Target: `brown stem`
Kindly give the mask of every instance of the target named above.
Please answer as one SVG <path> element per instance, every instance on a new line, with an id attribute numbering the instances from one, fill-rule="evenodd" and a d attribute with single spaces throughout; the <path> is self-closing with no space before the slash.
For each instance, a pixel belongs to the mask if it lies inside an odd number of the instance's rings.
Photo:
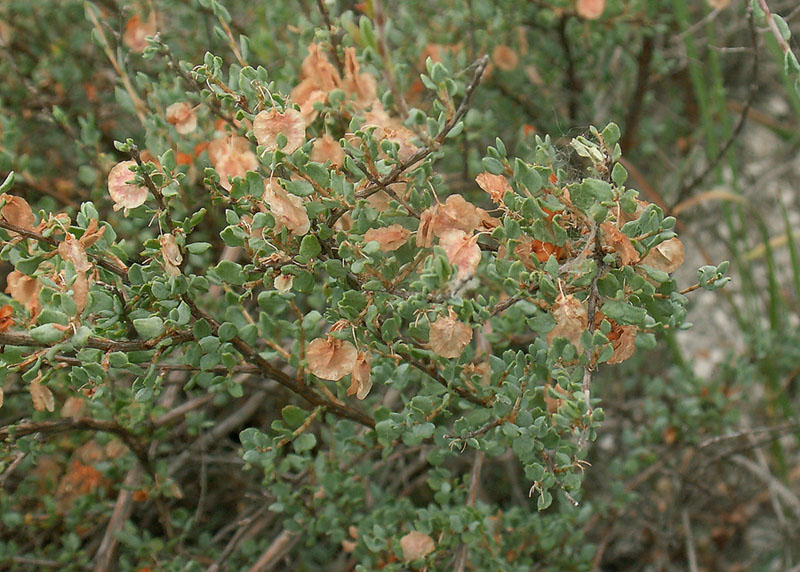
<path id="1" fill-rule="evenodd" d="M 277 368 L 259 354 L 260 353 L 238 336 L 230 340 L 234 345 L 247 360 L 257 366 L 265 377 L 274 380 L 302 397 L 314 406 L 321 406 L 337 416 L 349 419 L 371 428 L 375 427 L 375 421 L 365 413 L 348 405 L 332 401 L 319 394 L 313 387 L 308 384 L 299 382 L 288 374 Z M 203 319 L 208 323 L 215 335 L 219 327 L 219 323 L 209 315 L 201 310 L 189 296 L 184 295 L 183 300 L 189 307 L 193 316 L 197 319 Z"/>
<path id="2" fill-rule="evenodd" d="M 0 227 L 17 233 L 22 236 L 33 239 L 53 246 L 57 248 L 61 241 L 52 237 L 48 237 L 34 231 L 12 224 L 0 215 Z M 123 278 L 127 278 L 127 269 L 123 268 L 99 255 L 89 254 L 96 262 L 101 267 L 112 272 L 117 275 Z"/>
<path id="3" fill-rule="evenodd" d="M 142 176 L 145 184 L 148 189 L 155 197 L 160 209 L 164 214 L 166 222 L 170 232 L 175 232 L 176 226 L 172 218 L 164 197 L 161 191 L 149 175 L 142 169 Z M 141 169 L 143 164 L 138 148 L 133 147 L 130 153 L 131 157 Z"/>
<path id="4" fill-rule="evenodd" d="M 632 146 L 641 116 L 644 97 L 647 92 L 650 75 L 650 65 L 654 51 L 654 36 L 648 33 L 644 36 L 637 60 L 637 74 L 636 85 L 633 96 L 628 106 L 628 112 L 625 123 L 625 132 L 620 142 L 621 148 L 627 151 Z"/>
<path id="5" fill-rule="evenodd" d="M 324 0 L 317 0 L 317 3 L 324 22 L 329 31 L 331 44 L 331 51 L 335 64 L 340 75 L 344 77 L 345 70 L 339 51 L 339 38 L 334 28 L 326 5 Z"/>
<path id="6" fill-rule="evenodd" d="M 159 52 L 165 59 L 168 68 L 172 71 L 180 76 L 189 89 L 201 96 L 204 88 L 202 84 L 182 69 L 172 53 L 168 45 L 161 40 L 159 33 L 154 38 L 159 46 Z M 233 118 L 224 113 L 220 101 L 215 98 L 210 98 L 207 102 L 212 113 L 230 125 L 235 130 L 239 130 Z"/>
<path id="7" fill-rule="evenodd" d="M 474 462 L 470 476 L 470 480 L 467 498 L 467 506 L 474 506 L 476 500 L 482 467 L 485 457 L 485 453 L 479 449 L 475 454 Z M 459 548 L 455 564 L 453 568 L 454 572 L 464 572 L 466 565 L 468 554 L 468 544 L 462 543 Z"/>
<path id="8" fill-rule="evenodd" d="M 666 212 L 670 212 L 679 204 L 686 200 L 705 179 L 718 165 L 741 133 L 758 90 L 759 53 L 757 42 L 757 34 L 752 9 L 748 3 L 748 25 L 750 33 L 753 57 L 748 98 L 740 114 L 736 125 L 728 138 L 714 157 L 703 170 L 690 181 L 682 184 L 675 200 Z M 764 1 L 759 1 L 765 5 Z"/>
<path id="9" fill-rule="evenodd" d="M 193 339 L 192 333 L 187 331 L 180 331 L 163 337 L 146 340 L 114 340 L 92 336 L 87 339 L 87 347 L 102 350 L 106 352 L 112 351 L 129 352 L 150 350 L 167 337 L 172 340 L 174 345 Z M 0 335 L 0 346 L 4 345 L 32 347 L 51 347 L 56 344 L 41 342 L 26 334 L 5 332 Z"/>
<path id="10" fill-rule="evenodd" d="M 134 454 L 148 473 L 155 478 L 155 472 L 145 448 L 131 432 L 117 423 L 112 421 L 100 420 L 88 417 L 74 418 L 21 423 L 0 428 L 0 440 L 4 440 L 10 437 L 14 439 L 36 433 L 55 433 L 72 430 L 89 430 L 106 432 L 117 435 Z"/>
<path id="11" fill-rule="evenodd" d="M 479 406 L 486 407 L 490 405 L 490 401 L 476 396 L 463 387 L 449 384 L 434 367 L 426 365 L 405 352 L 398 351 L 397 354 L 404 358 L 404 360 L 417 369 L 433 378 L 439 384 L 448 389 L 453 391 L 456 395 L 465 399 Z"/>
<path id="12" fill-rule="evenodd" d="M 582 90 L 581 85 L 577 77 L 574 59 L 572 52 L 570 40 L 567 36 L 567 29 L 568 16 L 564 15 L 560 21 L 558 30 L 559 36 L 566 60 L 566 83 L 568 99 L 568 118 L 572 121 L 576 120 L 578 101 L 578 97 Z"/>
<path id="13" fill-rule="evenodd" d="M 398 164 L 384 177 L 380 180 L 380 184 L 373 184 L 356 193 L 356 199 L 367 198 L 394 182 L 408 169 L 433 153 L 443 142 L 452 129 L 456 126 L 468 109 L 472 95 L 477 87 L 489 62 L 488 56 L 484 56 L 475 62 L 475 70 L 472 78 L 465 90 L 465 96 L 452 118 L 447 122 L 442 130 L 433 140 L 431 144 L 419 150 L 405 161 Z M 341 208 L 333 210 L 328 219 L 327 226 L 332 228 L 334 224 L 348 209 Z"/>

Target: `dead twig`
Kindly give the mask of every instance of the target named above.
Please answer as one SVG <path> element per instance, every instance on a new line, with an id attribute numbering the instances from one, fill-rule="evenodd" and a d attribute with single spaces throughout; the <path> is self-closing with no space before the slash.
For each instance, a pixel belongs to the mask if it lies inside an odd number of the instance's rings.
<path id="1" fill-rule="evenodd" d="M 687 556 L 689 571 L 692 572 L 698 572 L 698 568 L 696 551 L 694 543 L 688 511 L 684 508 L 681 512 L 681 517 L 685 535 Z"/>
<path id="2" fill-rule="evenodd" d="M 485 457 L 485 453 L 480 450 L 476 451 L 470 478 L 469 487 L 467 497 L 467 506 L 474 506 L 476 499 L 479 486 L 481 470 Z M 454 572 L 464 572 L 466 565 L 468 554 L 468 544 L 462 543 L 457 551 L 457 555 L 454 567 Z"/>
<path id="3" fill-rule="evenodd" d="M 294 546 L 301 537 L 284 529 L 273 541 L 267 549 L 259 558 L 253 566 L 249 568 L 248 572 L 268 572 L 274 569 L 278 563 Z"/>
<path id="4" fill-rule="evenodd" d="M 748 3 L 747 14 L 747 19 L 753 54 L 748 95 L 746 102 L 740 114 L 734 129 L 713 158 L 708 163 L 705 168 L 690 181 L 681 185 L 676 198 L 667 211 L 671 213 L 675 207 L 685 201 L 705 179 L 719 164 L 741 133 L 758 90 L 759 53 L 757 41 L 757 35 L 752 8 Z M 759 0 L 762 4 L 766 5 L 763 0 Z"/>
<path id="5" fill-rule="evenodd" d="M 142 475 L 141 465 L 137 464 L 128 471 L 116 500 L 113 511 L 102 540 L 96 554 L 95 564 L 93 568 L 94 572 L 103 572 L 113 569 L 118 545 L 117 534 L 128 519 L 132 511 L 132 499 L 135 488 L 139 486 Z"/>

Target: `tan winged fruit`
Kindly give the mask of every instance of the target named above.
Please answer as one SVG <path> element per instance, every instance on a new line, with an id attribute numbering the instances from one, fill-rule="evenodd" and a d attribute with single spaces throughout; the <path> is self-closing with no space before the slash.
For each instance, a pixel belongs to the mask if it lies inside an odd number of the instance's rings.
<path id="1" fill-rule="evenodd" d="M 346 375 L 352 372 L 356 364 L 357 350 L 352 343 L 329 336 L 325 338 L 318 338 L 310 342 L 306 348 L 306 357 L 309 369 L 317 377 L 332 381 L 337 381 Z"/>
<path id="2" fill-rule="evenodd" d="M 450 308 L 448 316 L 440 316 L 431 324 L 429 336 L 429 343 L 431 348 L 436 354 L 446 358 L 458 358 L 472 339 L 473 335 L 472 329 L 469 325 L 459 321 L 454 311 Z"/>

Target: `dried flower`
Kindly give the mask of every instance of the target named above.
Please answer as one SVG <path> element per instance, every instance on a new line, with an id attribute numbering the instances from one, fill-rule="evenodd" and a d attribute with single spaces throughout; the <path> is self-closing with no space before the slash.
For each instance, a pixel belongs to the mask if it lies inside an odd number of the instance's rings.
<path id="1" fill-rule="evenodd" d="M 587 329 L 588 323 L 588 314 L 582 303 L 578 299 L 572 295 L 563 296 L 559 295 L 555 302 L 552 312 L 553 317 L 556 321 L 556 325 L 547 335 L 547 342 L 551 343 L 557 338 L 562 337 L 566 337 L 575 347 L 580 348 L 580 338 L 582 333 Z"/>
<path id="2" fill-rule="evenodd" d="M 363 400 L 368 394 L 371 389 L 372 385 L 370 374 L 372 358 L 371 354 L 366 354 L 361 352 L 356 356 L 355 364 L 352 371 L 352 376 L 351 383 L 345 394 L 349 396 L 355 395 L 359 400 Z"/>
<path id="3" fill-rule="evenodd" d="M 89 262 L 83 245 L 71 233 L 67 233 L 65 239 L 59 243 L 58 250 L 62 259 L 70 261 L 77 272 L 85 272 L 91 269 L 92 265 Z"/>
<path id="4" fill-rule="evenodd" d="M 358 353 L 354 345 L 346 341 L 329 336 L 325 338 L 318 338 L 310 342 L 306 348 L 306 357 L 309 369 L 314 375 L 322 379 L 337 381 L 353 371 Z"/>
<path id="5" fill-rule="evenodd" d="M 194 131 L 197 126 L 197 117 L 191 104 L 187 102 L 177 102 L 168 106 L 166 110 L 166 118 L 169 123 L 175 126 L 177 132 L 183 136 Z"/>
<path id="6" fill-rule="evenodd" d="M 14 225 L 29 230 L 33 230 L 35 219 L 31 208 L 25 199 L 14 195 L 3 193 L 0 197 L 0 201 L 5 200 L 6 204 L 0 209 L 0 214 L 5 220 Z M 10 236 L 14 236 L 18 233 L 10 232 Z"/>
<path id="7" fill-rule="evenodd" d="M 603 13 L 605 8 L 606 0 L 577 0 L 576 10 L 580 17 L 591 20 L 599 18 Z"/>
<path id="8" fill-rule="evenodd" d="M 288 275 L 281 274 L 276 276 L 273 283 L 276 290 L 281 293 L 287 293 L 291 290 L 293 282 L 293 275 Z"/>
<path id="9" fill-rule="evenodd" d="M 636 326 L 614 324 L 608 338 L 611 342 L 613 349 L 613 354 L 606 363 L 611 364 L 616 364 L 626 360 L 632 356 L 635 350 L 635 341 L 637 334 L 637 330 Z"/>
<path id="10" fill-rule="evenodd" d="M 148 193 L 147 188 L 135 182 L 135 175 L 131 170 L 136 164 L 133 160 L 118 162 L 110 171 L 108 177 L 108 187 L 109 193 L 114 203 L 114 211 L 124 209 L 124 214 L 127 215 L 128 210 L 141 206 L 146 201 Z"/>
<path id="11" fill-rule="evenodd" d="M 220 185 L 227 190 L 233 188 L 228 178 L 244 177 L 248 171 L 255 171 L 258 167 L 258 160 L 249 143 L 244 137 L 232 135 L 213 140 L 208 147 L 209 160 L 220 176 Z"/>
<path id="12" fill-rule="evenodd" d="M 273 184 L 271 180 L 266 180 L 263 200 L 270 207 L 270 211 L 275 219 L 276 223 L 273 230 L 277 233 L 284 227 L 288 228 L 290 232 L 296 236 L 306 235 L 310 228 L 310 222 L 301 198 L 295 195 L 287 193 L 279 184 Z"/>
<path id="13" fill-rule="evenodd" d="M 160 236 L 161 253 L 164 263 L 165 268 L 170 276 L 177 276 L 181 274 L 180 266 L 183 260 L 179 247 L 173 234 L 167 233 Z"/>
<path id="14" fill-rule="evenodd" d="M 458 229 L 471 234 L 481 223 L 481 216 L 478 208 L 474 205 L 466 200 L 461 195 L 455 194 L 447 197 L 445 203 L 440 206 L 434 231 L 435 234 L 441 238 L 446 231 L 453 229 Z"/>
<path id="15" fill-rule="evenodd" d="M 14 269 L 6 278 L 7 284 L 5 291 L 16 301 L 25 307 L 29 312 L 32 318 L 36 316 L 41 308 L 39 296 L 42 286 L 39 280 L 34 277 L 27 276 Z"/>
<path id="16" fill-rule="evenodd" d="M 98 220 L 96 219 L 92 218 L 84 231 L 84 232 L 79 241 L 84 248 L 88 248 L 94 244 L 104 235 L 106 228 L 105 226 L 99 227 Z"/>
<path id="17" fill-rule="evenodd" d="M 360 67 L 356 55 L 355 47 L 347 47 L 345 50 L 345 75 L 343 86 L 346 93 L 355 97 L 356 102 L 361 105 L 366 105 L 371 103 L 376 100 L 376 89 L 377 83 L 375 78 L 371 74 L 365 73 L 360 73 Z"/>
<path id="18" fill-rule="evenodd" d="M 607 244 L 613 248 L 620 256 L 620 262 L 624 265 L 629 265 L 638 263 L 641 258 L 635 249 L 629 237 L 620 231 L 615 225 L 610 222 L 604 222 L 601 226 Z"/>
<path id="19" fill-rule="evenodd" d="M 410 562 L 422 558 L 434 551 L 435 547 L 434 541 L 429 535 L 416 531 L 412 531 L 400 538 L 400 543 L 404 562 Z"/>
<path id="20" fill-rule="evenodd" d="M 319 45 L 315 43 L 310 43 L 308 50 L 308 54 L 301 65 L 302 76 L 313 81 L 321 90 L 327 93 L 333 89 L 340 87 L 341 83 L 341 79 L 336 69 L 327 59 L 323 54 Z"/>
<path id="21" fill-rule="evenodd" d="M 334 167 L 339 167 L 342 165 L 345 155 L 344 151 L 338 142 L 329 135 L 326 134 L 315 140 L 312 148 L 311 159 L 316 162 L 323 163 L 329 160 Z"/>
<path id="22" fill-rule="evenodd" d="M 476 181 L 480 188 L 489 194 L 492 201 L 496 204 L 501 204 L 504 196 L 506 192 L 511 192 L 512 188 L 506 177 L 499 175 L 495 175 L 488 172 L 483 172 L 476 177 Z"/>
<path id="23" fill-rule="evenodd" d="M 142 53 L 148 45 L 146 39 L 149 36 L 154 36 L 157 30 L 156 23 L 156 15 L 154 11 L 151 11 L 147 19 L 143 21 L 137 13 L 130 17 L 126 23 L 122 38 L 124 43 L 133 51 L 138 53 Z"/>
<path id="24" fill-rule="evenodd" d="M 300 106 L 300 112 L 306 126 L 310 125 L 316 119 L 318 112 L 313 105 L 316 103 L 324 103 L 327 99 L 327 93 L 319 88 L 318 83 L 311 79 L 304 79 L 290 91 L 290 100 Z"/>
<path id="25" fill-rule="evenodd" d="M 411 234 L 410 231 L 399 224 L 393 224 L 387 227 L 373 229 L 369 229 L 364 236 L 364 242 L 377 241 L 380 245 L 380 250 L 384 252 L 392 251 L 396 250 L 406 242 Z"/>
<path id="26" fill-rule="evenodd" d="M 54 412 L 54 396 L 48 387 L 40 383 L 39 379 L 35 379 L 30 383 L 29 392 L 32 398 L 33 406 L 36 411 L 42 411 L 46 410 L 50 412 Z"/>
<path id="27" fill-rule="evenodd" d="M 516 52 L 509 47 L 501 44 L 495 47 L 492 54 L 492 59 L 495 65 L 500 69 L 506 71 L 511 71 L 515 69 L 519 62 L 519 58 Z"/>
<path id="28" fill-rule="evenodd" d="M 282 113 L 274 108 L 268 111 L 262 111 L 257 114 L 253 123 L 253 134 L 260 145 L 271 151 L 278 150 L 277 138 L 279 134 L 283 134 L 288 143 L 281 150 L 288 154 L 292 153 L 300 147 L 305 140 L 305 121 L 301 113 L 295 109 L 289 108 Z"/>
<path id="29" fill-rule="evenodd" d="M 0 333 L 4 332 L 11 326 L 15 324 L 13 317 L 13 307 L 7 304 L 0 307 Z"/>
<path id="30" fill-rule="evenodd" d="M 669 273 L 674 271 L 684 262 L 684 249 L 681 241 L 675 237 L 661 243 L 655 247 L 641 260 L 641 264 Z"/>
<path id="31" fill-rule="evenodd" d="M 467 279 L 474 274 L 481 259 L 481 253 L 480 248 L 477 244 L 477 235 L 471 236 L 461 230 L 455 229 L 445 231 L 440 238 L 440 245 L 444 250 L 451 265 L 458 266 L 458 272 L 457 276 L 459 280 Z"/>
<path id="32" fill-rule="evenodd" d="M 458 358 L 472 339 L 473 333 L 470 326 L 458 320 L 454 311 L 450 308 L 448 316 L 440 316 L 431 324 L 429 336 L 429 343 L 431 348 L 436 354 L 446 358 Z"/>

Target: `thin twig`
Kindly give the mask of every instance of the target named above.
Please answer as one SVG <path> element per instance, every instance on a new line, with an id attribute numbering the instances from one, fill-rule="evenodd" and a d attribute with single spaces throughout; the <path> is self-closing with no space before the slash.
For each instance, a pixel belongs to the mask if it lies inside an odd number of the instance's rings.
<path id="1" fill-rule="evenodd" d="M 261 372 L 266 378 L 274 380 L 305 399 L 314 406 L 323 406 L 330 412 L 340 417 L 349 419 L 371 428 L 375 426 L 375 421 L 371 416 L 349 405 L 331 400 L 320 394 L 313 386 L 295 379 L 280 369 L 274 366 L 257 351 L 246 342 L 237 336 L 230 341 L 244 357 L 249 362 L 259 367 Z M 216 335 L 220 325 L 213 317 L 199 308 L 191 297 L 185 294 L 181 297 L 189 307 L 193 317 L 197 319 L 203 319 L 211 326 L 212 332 Z"/>
<path id="2" fill-rule="evenodd" d="M 160 417 L 153 422 L 154 427 L 160 427 L 171 424 L 173 422 L 181 418 L 189 412 L 205 405 L 215 398 L 215 394 L 206 394 L 190 400 L 176 407 Z"/>
<path id="3" fill-rule="evenodd" d="M 568 100 L 568 117 L 572 122 L 576 119 L 578 103 L 578 97 L 582 90 L 581 85 L 577 77 L 574 58 L 572 52 L 571 43 L 567 35 L 567 25 L 569 16 L 565 15 L 560 19 L 558 30 L 559 36 L 566 60 L 566 84 Z"/>
<path id="4" fill-rule="evenodd" d="M 211 540 L 215 543 L 223 538 L 230 528 L 238 527 L 239 528 L 227 544 L 220 555 L 214 563 L 206 569 L 206 572 L 218 572 L 226 560 L 235 550 L 247 534 L 254 529 L 260 531 L 269 524 L 271 518 L 274 518 L 275 512 L 265 517 L 263 514 L 268 512 L 268 504 L 262 503 L 251 516 L 242 519 L 238 522 L 233 522 L 224 528 Z"/>
<path id="5" fill-rule="evenodd" d="M 160 209 L 164 214 L 165 220 L 170 232 L 174 232 L 176 227 L 161 190 L 155 183 L 147 172 L 142 169 L 142 177 L 146 187 L 155 197 Z M 138 148 L 134 146 L 129 153 L 131 157 L 141 169 L 143 164 Z"/>
<path id="6" fill-rule="evenodd" d="M 685 535 L 687 556 L 689 571 L 692 572 L 698 572 L 697 556 L 691 529 L 691 525 L 687 509 L 683 508 L 681 512 L 681 517 Z"/>
<path id="7" fill-rule="evenodd" d="M 51 236 L 45 236 L 32 230 L 15 225 L 0 215 L 0 227 L 17 233 L 22 236 L 36 240 L 53 246 L 57 248 L 61 241 Z M 127 279 L 127 269 L 97 254 L 87 253 L 101 267 L 112 272 L 121 277 Z"/>
<path id="8" fill-rule="evenodd" d="M 248 572 L 268 572 L 274 569 L 278 563 L 294 546 L 300 538 L 300 536 L 284 529 L 273 541 L 267 549 L 249 569 Z"/>
<path id="9" fill-rule="evenodd" d="M 800 498 L 792 491 L 772 475 L 770 472 L 749 459 L 741 455 L 736 455 L 730 458 L 735 463 L 751 472 L 755 476 L 763 482 L 769 488 L 770 492 L 774 494 L 790 508 L 796 519 L 800 519 Z"/>
<path id="10" fill-rule="evenodd" d="M 628 106 L 628 111 L 625 123 L 625 131 L 620 143 L 623 150 L 627 151 L 632 146 L 641 116 L 644 98 L 647 93 L 650 75 L 650 66 L 654 52 L 654 34 L 645 31 L 645 35 L 637 58 L 637 73 L 636 84 L 633 96 Z"/>
<path id="11" fill-rule="evenodd" d="M 595 226 L 593 230 L 594 236 L 594 257 L 597 267 L 596 272 L 591 281 L 587 303 L 588 328 L 591 334 L 595 328 L 595 317 L 600 297 L 598 286 L 598 281 L 602 274 L 605 266 L 603 262 L 603 250 L 600 235 Z M 593 372 L 595 367 L 592 363 L 593 359 L 593 348 L 588 348 L 585 352 L 586 363 L 584 366 L 584 370 L 582 382 L 582 390 L 587 408 L 587 416 L 591 417 L 593 413 L 593 407 L 591 403 L 591 387 Z M 586 441 L 587 429 L 583 431 L 579 440 L 579 447 L 584 448 Z"/>
<path id="12" fill-rule="evenodd" d="M 261 390 L 253 394 L 245 403 L 240 406 L 230 415 L 216 424 L 212 430 L 205 434 L 190 445 L 179 455 L 172 460 L 168 467 L 167 473 L 172 474 L 184 466 L 190 454 L 199 449 L 202 450 L 209 444 L 219 439 L 228 433 L 238 428 L 250 418 L 258 409 L 262 405 L 269 395 L 269 391 L 265 390 Z"/>
<path id="13" fill-rule="evenodd" d="M 165 60 L 167 67 L 173 72 L 180 76 L 188 88 L 195 92 L 198 96 L 203 97 L 204 85 L 181 68 L 179 64 L 168 45 L 161 38 L 160 33 L 157 33 L 154 38 L 159 47 L 159 53 Z M 206 98 L 206 102 L 209 106 L 212 113 L 230 125 L 234 130 L 238 130 L 236 123 L 232 117 L 223 112 L 221 102 L 215 97 L 211 98 Z"/>
<path id="14" fill-rule="evenodd" d="M 442 130 L 431 143 L 419 150 L 406 160 L 398 164 L 384 177 L 380 180 L 380 184 L 373 184 L 356 193 L 356 199 L 364 199 L 376 193 L 397 180 L 406 170 L 428 157 L 443 143 L 447 136 L 463 117 L 469 107 L 471 98 L 483 75 L 489 62 L 488 56 L 484 56 L 475 62 L 475 70 L 472 78 L 465 90 L 465 96 L 451 119 L 447 122 Z M 332 228 L 334 224 L 348 209 L 338 208 L 333 211 L 326 222 L 327 226 Z"/>
<path id="15" fill-rule="evenodd" d="M 690 181 L 681 186 L 676 198 L 667 211 L 672 213 L 672 209 L 689 197 L 692 193 L 719 164 L 741 133 L 746 122 L 751 107 L 754 102 L 758 89 L 759 53 L 757 41 L 757 35 L 752 8 L 748 3 L 747 14 L 748 26 L 750 33 L 753 56 L 752 67 L 748 97 L 735 126 L 730 135 L 721 147 L 713 159 L 709 162 L 705 168 Z"/>
<path id="16" fill-rule="evenodd" d="M 85 430 L 100 431 L 117 435 L 138 459 L 148 473 L 155 476 L 155 472 L 144 445 L 127 429 L 114 421 L 99 420 L 89 417 L 72 418 L 31 422 L 25 422 L 8 426 L 0 427 L 0 441 L 10 438 L 16 439 L 25 436 L 37 433 L 58 433 L 73 430 Z"/>
<path id="17" fill-rule="evenodd" d="M 344 77 L 345 69 L 339 51 L 340 47 L 339 38 L 332 23 L 327 7 L 325 4 L 325 0 L 317 0 L 317 3 L 324 22 L 329 31 L 331 44 L 331 51 L 335 64 L 340 75 Z"/>
<path id="18" fill-rule="evenodd" d="M 183 331 L 172 333 L 163 337 L 146 340 L 112 340 L 93 336 L 88 338 L 85 346 L 106 351 L 118 351 L 125 352 L 150 350 L 166 339 L 170 339 L 173 343 L 169 345 L 176 345 L 193 339 L 192 332 Z M 31 347 L 53 347 L 54 343 L 39 342 L 27 334 L 5 332 L 0 335 L 0 345 Z M 172 369 L 180 369 L 176 367 Z"/>
<path id="19" fill-rule="evenodd" d="M 773 15 L 766 1 L 767 0 L 758 0 L 759 6 L 764 13 L 766 21 L 771 32 L 775 38 L 783 54 L 787 54 L 791 49 L 788 43 L 784 38 L 783 35 L 778 27 Z"/>
<path id="20" fill-rule="evenodd" d="M 792 421 L 769 427 L 763 427 L 743 430 L 727 435 L 722 435 L 709 438 L 704 440 L 698 445 L 698 449 L 702 449 L 721 442 L 764 433 L 772 433 L 781 432 L 789 430 L 800 429 L 800 422 L 796 421 Z"/>
<path id="21" fill-rule="evenodd" d="M 120 65 L 106 38 L 102 27 L 95 14 L 96 9 L 89 1 L 88 4 L 92 6 L 86 11 L 92 23 L 98 38 L 101 41 L 103 50 L 110 62 L 122 81 L 124 89 L 128 94 L 133 104 L 137 116 L 143 127 L 146 125 L 146 119 L 144 113 L 148 108 L 136 92 L 129 78 L 127 73 Z"/>
<path id="22" fill-rule="evenodd" d="M 467 506 L 474 506 L 476 499 L 479 486 L 481 472 L 485 454 L 482 450 L 476 451 L 470 478 L 469 487 L 467 497 Z M 462 543 L 458 549 L 455 564 L 453 568 L 454 572 L 464 572 L 468 556 L 468 544 Z"/>
<path id="23" fill-rule="evenodd" d="M 123 482 L 116 500 L 112 514 L 105 531 L 103 538 L 98 548 L 95 558 L 94 572 L 103 572 L 113 569 L 118 545 L 117 535 L 123 525 L 129 518 L 132 511 L 132 499 L 135 488 L 139 486 L 142 475 L 141 465 L 137 464 L 129 470 Z"/>

